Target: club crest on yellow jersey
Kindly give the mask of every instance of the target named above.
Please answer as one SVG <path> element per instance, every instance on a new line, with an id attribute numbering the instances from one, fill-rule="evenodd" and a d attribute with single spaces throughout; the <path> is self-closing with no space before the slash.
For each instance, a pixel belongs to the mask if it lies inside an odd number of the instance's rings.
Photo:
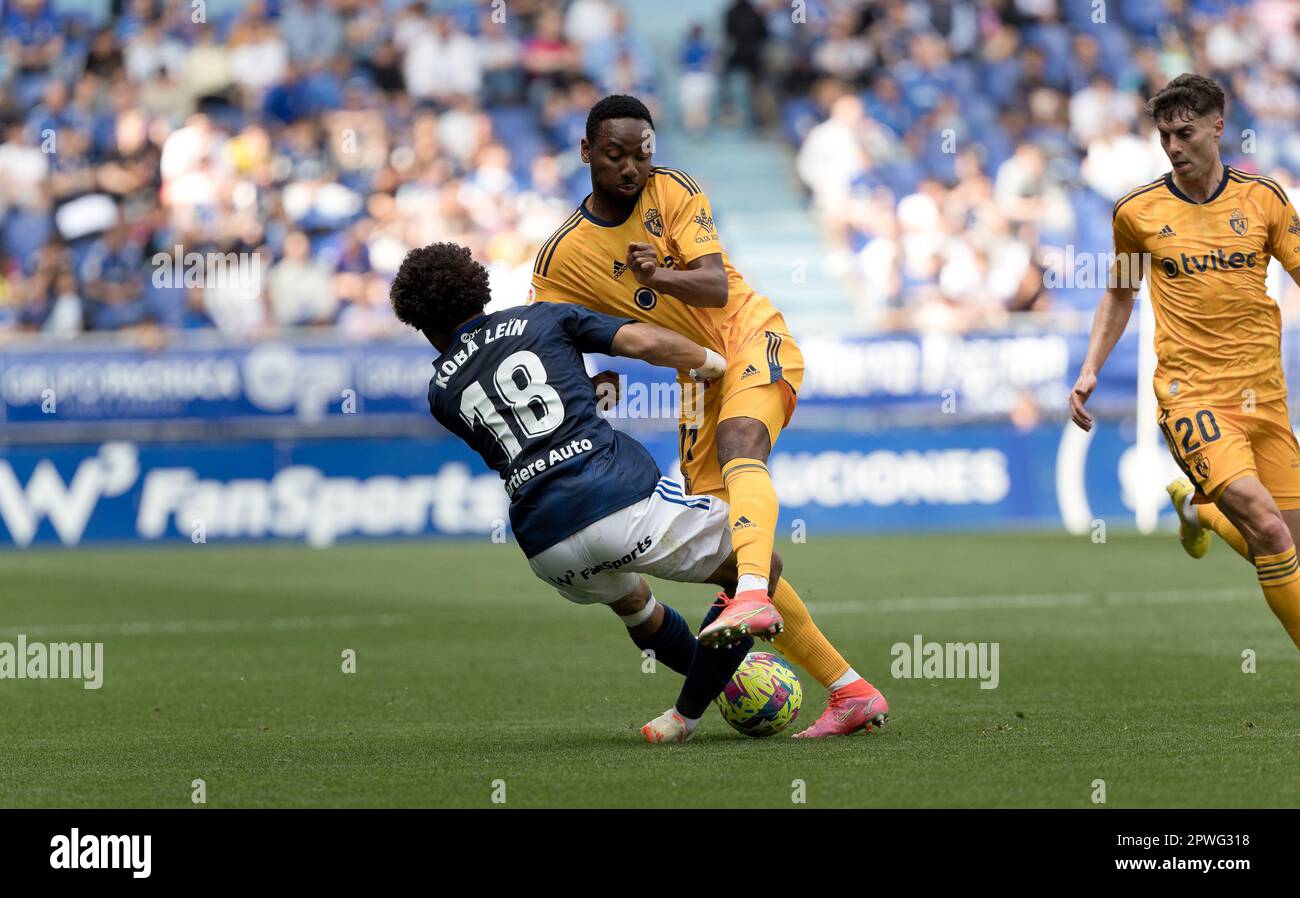
<path id="1" fill-rule="evenodd" d="M 1229 219 L 1229 224 L 1234 232 L 1239 236 L 1243 236 L 1247 233 L 1248 227 L 1248 220 L 1240 208 L 1232 210 Z"/>
<path id="2" fill-rule="evenodd" d="M 647 231 L 654 236 L 660 238 L 664 237 L 664 228 L 662 218 L 658 209 L 652 207 L 646 211 L 644 218 L 644 224 Z"/>
<path id="3" fill-rule="evenodd" d="M 1193 467 L 1198 478 L 1203 481 L 1209 478 L 1210 472 L 1210 465 L 1208 460 L 1203 453 L 1197 453 L 1192 460 Z"/>

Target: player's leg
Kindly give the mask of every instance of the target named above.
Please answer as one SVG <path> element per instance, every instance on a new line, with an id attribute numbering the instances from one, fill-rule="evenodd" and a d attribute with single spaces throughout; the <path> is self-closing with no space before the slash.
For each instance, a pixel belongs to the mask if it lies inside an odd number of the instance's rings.
<path id="1" fill-rule="evenodd" d="M 623 509 L 593 524 L 529 559 L 530 566 L 536 575 L 549 583 L 567 600 L 580 605 L 607 604 L 622 620 L 633 643 L 643 652 L 653 652 L 656 661 L 683 675 L 687 675 L 695 650 L 694 633 L 683 617 L 672 607 L 657 601 L 645 580 L 634 572 L 603 570 L 595 566 L 608 557 L 593 558 L 589 546 L 599 538 L 608 543 L 610 539 L 598 535 L 600 530 L 623 531 L 627 524 L 627 509 Z M 613 558 L 619 558 L 626 554 L 621 547 Z"/>
<path id="2" fill-rule="evenodd" d="M 1287 546 L 1280 555 L 1276 551 L 1271 558 L 1256 554 L 1254 558 L 1266 599 L 1297 647 L 1300 648 L 1300 565 L 1296 561 L 1296 547 L 1300 538 L 1300 445 L 1292 428 L 1285 399 L 1259 404 L 1252 417 L 1250 432 L 1260 484 L 1279 513 L 1287 533 Z"/>
<path id="3" fill-rule="evenodd" d="M 645 558 L 644 534 L 651 534 L 651 550 L 660 541 L 665 523 L 654 519 L 657 497 L 650 497 L 613 513 L 528 559 L 532 572 L 555 587 L 562 596 L 577 604 L 607 604 L 619 616 L 635 646 L 644 654 L 652 654 L 655 661 L 690 679 L 698 644 L 693 630 L 677 610 L 656 600 L 647 582 L 636 571 Z M 666 722 L 677 729 L 671 741 L 684 741 L 698 722 L 699 712 Z M 686 710 L 703 709 L 722 686 L 709 695 L 688 705 Z M 689 698 L 699 692 L 698 686 L 685 693 Z M 668 734 L 656 739 L 647 734 L 651 741 L 664 741 Z"/>
<path id="4" fill-rule="evenodd" d="M 793 413 L 796 386 L 802 379 L 803 359 L 790 337 L 769 333 L 750 344 L 748 350 L 730 361 L 718 414 L 716 455 L 722 470 L 727 499 L 732 508 L 733 538 L 742 576 L 754 570 L 760 552 L 771 554 L 779 505 L 766 463 L 773 446 Z M 860 692 L 865 695 L 872 690 L 817 628 L 798 593 L 788 580 L 773 577 L 772 599 L 784 622 L 784 631 L 774 642 L 778 648 L 833 692 L 848 688 L 847 696 Z M 745 373 L 752 370 L 761 372 L 747 381 Z"/>
<path id="5" fill-rule="evenodd" d="M 689 625 L 679 612 L 655 598 L 649 585 L 644 578 L 637 575 L 623 575 L 617 579 L 635 581 L 635 587 L 619 599 L 608 603 L 611 610 L 620 618 L 633 642 L 644 655 L 651 655 L 656 661 L 685 676 L 689 671 L 696 649 L 694 634 Z"/>
<path id="6" fill-rule="evenodd" d="M 855 671 L 819 630 L 799 595 L 787 580 L 773 572 L 770 590 L 773 603 L 782 616 L 784 631 L 773 641 L 778 649 L 807 670 L 832 693 L 827 707 L 812 726 L 797 734 L 798 739 L 851 733 L 883 723 L 889 709 L 882 693 Z M 735 452 L 732 434 L 744 434 L 749 440 L 746 449 L 764 461 L 789 416 L 784 385 L 778 383 L 745 390 L 738 395 L 723 400 L 718 440 L 718 452 L 725 476 L 735 468 L 725 460 Z M 732 538 L 741 575 L 745 573 L 742 539 L 748 528 L 737 529 L 733 522 Z M 725 478 L 729 498 L 737 495 L 737 477 Z M 771 532 L 774 537 L 777 507 L 772 489 Z M 765 468 L 760 473 L 769 490 L 772 485 Z M 754 430 L 752 424 L 759 424 L 758 433 L 745 433 Z M 738 520 L 733 501 L 732 520 Z"/>
<path id="7" fill-rule="evenodd" d="M 651 743 L 682 742 L 689 740 L 709 704 L 723 689 L 742 661 L 753 640 L 746 640 L 746 645 L 721 652 L 701 649 L 691 628 L 674 609 L 655 600 L 646 581 L 638 576 L 636 590 L 608 606 L 624 623 L 638 648 L 686 677 L 674 706 L 640 728 L 643 735 Z"/>
<path id="8" fill-rule="evenodd" d="M 1257 478 L 1244 477 L 1234 481 L 1225 488 L 1215 504 L 1242 534 L 1253 557 L 1259 583 L 1268 604 L 1296 645 L 1300 649 L 1300 564 L 1297 560 L 1296 547 L 1288 524 L 1273 498 Z"/>
<path id="9" fill-rule="evenodd" d="M 770 565 L 780 505 L 766 463 L 777 436 L 793 412 L 795 386 L 785 378 L 785 365 L 791 365 L 791 375 L 800 377 L 803 359 L 789 337 L 765 332 L 733 353 L 720 387 L 721 400 L 716 427 L 716 459 L 731 510 L 732 544 L 737 557 L 739 575 L 735 598 L 726 605 L 716 621 L 700 633 L 703 641 L 721 638 L 724 630 L 779 614 L 769 597 Z M 785 345 L 784 363 L 779 349 Z"/>
<path id="10" fill-rule="evenodd" d="M 684 582 L 710 582 L 732 557 L 726 503 L 708 496 L 685 497 L 674 482 L 664 478 L 649 497 L 576 534 L 583 544 L 580 564 L 569 564 L 565 571 L 576 571 L 566 589 L 600 593 L 625 623 L 636 645 L 686 677 L 675 705 L 641 729 L 650 742 L 680 742 L 689 739 L 709 703 L 722 691 L 753 643 L 740 634 L 739 645 L 720 650 L 701 648 L 692 630 L 676 611 L 655 600 L 640 573 Z M 731 579 L 724 584 L 734 587 L 734 560 Z M 618 583 L 623 593 L 610 593 Z"/>
<path id="11" fill-rule="evenodd" d="M 715 619 L 701 631 L 701 640 L 707 644 L 727 642 L 734 634 L 752 634 L 775 638 L 784 628 L 784 620 L 772 601 L 770 586 L 777 581 L 770 569 L 779 504 L 766 465 L 771 443 L 764 422 L 751 417 L 733 417 L 718 423 L 718 460 L 731 510 L 729 525 L 737 568 L 737 580 L 734 593 L 724 601 Z M 769 385 L 766 389 L 775 390 L 777 385 Z"/>
<path id="12" fill-rule="evenodd" d="M 720 694 L 755 644 L 752 637 L 742 636 L 727 645 L 720 644 L 707 648 L 700 646 L 696 651 L 690 670 L 674 707 L 642 728 L 650 741 L 685 741 L 672 738 L 685 730 L 687 739 L 694 726 L 690 719 L 701 717 L 709 704 Z M 714 583 L 733 593 L 736 579 L 735 557 L 734 553 L 708 577 L 706 582 Z M 706 614 L 701 625 L 701 631 L 715 620 L 725 604 L 725 594 L 721 594 Z M 726 525 L 725 516 L 716 529 L 722 530 Z M 773 558 L 774 569 L 779 570 L 780 560 Z M 681 573 L 685 569 L 678 563 L 674 573 Z M 665 738 L 654 738 L 661 733 Z"/>
<path id="13" fill-rule="evenodd" d="M 732 547 L 728 504 L 716 497 L 684 496 L 669 489 L 670 482 L 661 484 L 638 517 L 636 533 L 652 534 L 648 547 L 627 567 L 662 578 L 687 582 L 714 582 L 733 594 L 739 580 L 738 559 Z M 752 646 L 752 640 L 735 632 L 717 643 L 723 648 L 700 648 L 696 653 L 677 705 L 642 729 L 652 741 L 675 741 L 689 736 L 689 716 L 701 712 L 723 688 Z M 850 733 L 884 723 L 889 706 L 879 691 L 853 673 L 853 681 L 832 692 L 831 704 L 820 720 L 800 736 L 820 736 Z M 774 554 L 769 561 L 774 594 L 784 582 L 781 559 Z M 705 619 L 703 630 L 716 621 L 728 603 L 724 601 L 711 608 Z M 671 531 L 674 540 L 662 540 L 659 535 Z M 639 606 L 631 599 L 623 610 Z"/>
<path id="14" fill-rule="evenodd" d="M 1279 501 L 1279 506 L 1284 520 L 1292 537 L 1293 542 L 1300 547 L 1300 507 L 1283 507 Z"/>
<path id="15" fill-rule="evenodd" d="M 717 455 L 732 512 L 732 539 L 738 562 L 739 578 L 736 595 L 741 596 L 752 590 L 766 591 L 770 575 L 770 563 L 779 508 L 779 502 L 766 465 L 773 443 L 766 419 L 777 416 L 783 417 L 786 403 L 782 384 L 769 384 L 746 391 L 730 403 L 725 401 L 717 429 Z M 743 397 L 747 414 L 739 414 L 736 406 Z"/>
<path id="16" fill-rule="evenodd" d="M 1210 548 L 1212 532 L 1217 534 L 1238 554 L 1247 561 L 1253 563 L 1253 558 L 1243 536 L 1214 504 L 1204 497 L 1187 477 L 1180 477 L 1169 483 L 1166 488 L 1179 519 L 1179 540 L 1187 554 L 1196 559 L 1203 558 Z"/>
<path id="17" fill-rule="evenodd" d="M 794 738 L 815 738 L 834 735 L 846 735 L 861 730 L 869 731 L 886 724 L 890 706 L 880 691 L 845 664 L 846 676 L 844 682 L 832 690 L 827 708 L 813 725 L 794 736 Z M 709 580 L 728 592 L 732 592 L 737 578 L 735 554 Z M 771 561 L 773 598 L 786 584 L 783 575 L 783 564 L 778 554 L 774 552 Z M 725 592 L 705 616 L 704 627 L 715 620 L 725 605 Z M 788 632 L 773 642 L 786 655 L 793 658 L 782 644 Z M 786 586 L 803 613 L 807 613 L 794 590 Z M 804 633 L 810 628 L 820 637 L 820 633 L 809 617 Z M 743 659 L 744 652 L 736 663 Z"/>
<path id="18" fill-rule="evenodd" d="M 1213 502 L 1205 502 L 1194 505 L 1193 509 L 1198 525 L 1217 534 L 1243 559 L 1253 564 L 1254 558 L 1243 535 Z"/>
<path id="19" fill-rule="evenodd" d="M 1300 573 L 1293 528 L 1300 532 L 1300 516 L 1294 513 L 1300 506 L 1300 448 L 1289 425 L 1285 402 L 1262 404 L 1250 413 L 1221 409 L 1161 410 L 1160 422 L 1173 456 L 1201 493 L 1213 499 L 1214 511 L 1197 504 L 1194 520 L 1186 490 L 1176 482 L 1169 487 L 1184 528 L 1191 524 L 1209 527 L 1222 536 L 1239 554 L 1253 562 L 1264 597 L 1296 645 L 1300 648 Z M 1189 544 L 1185 528 L 1181 531 L 1185 548 Z M 1278 502 L 1287 508 L 1285 515 Z"/>
<path id="20" fill-rule="evenodd" d="M 680 431 L 681 465 L 688 493 L 707 494 L 725 502 L 731 500 L 720 474 L 717 435 L 725 401 L 728 417 L 748 417 L 765 422 L 768 430 L 768 452 L 792 415 L 795 393 L 802 378 L 803 360 L 794 341 L 787 337 L 774 341 L 776 365 L 771 364 L 768 354 L 770 338 L 765 334 L 729 357 L 729 369 L 723 381 L 701 392 L 694 390 L 690 382 L 679 379 L 683 398 Z M 848 663 L 819 630 L 799 595 L 787 578 L 773 579 L 772 600 L 783 619 L 784 631 L 773 640 L 775 646 L 831 692 L 833 710 L 837 696 L 844 701 L 870 701 L 876 692 Z M 751 405 L 745 393 L 764 399 L 779 395 L 781 403 L 763 402 Z M 775 392 L 770 387 L 783 388 Z"/>
<path id="21" fill-rule="evenodd" d="M 655 494 L 637 506 L 635 519 L 629 523 L 637 534 L 649 534 L 648 545 L 627 567 L 661 578 L 685 582 L 713 582 L 734 590 L 736 576 L 729 531 L 729 513 L 725 502 L 709 496 L 684 496 L 672 481 L 665 478 L 656 488 Z M 751 637 L 739 633 L 725 646 L 705 648 L 697 643 L 675 706 L 641 728 L 648 742 L 679 742 L 689 739 L 703 713 L 729 681 L 754 643 Z M 624 607 L 634 605 L 637 597 L 631 597 Z M 706 615 L 705 626 L 713 619 Z M 673 539 L 662 537 L 671 532 Z"/>
<path id="22" fill-rule="evenodd" d="M 648 583 L 638 574 L 603 571 L 585 576 L 580 573 L 590 568 L 585 552 L 571 552 L 572 544 L 567 540 L 528 560 L 535 573 L 552 584 L 566 598 L 578 604 L 607 604 L 621 620 L 633 642 L 641 652 L 685 677 L 686 681 L 674 706 L 641 728 L 646 739 L 651 742 L 683 742 L 690 739 L 709 702 L 723 689 L 745 655 L 700 650 L 693 630 L 680 613 L 670 606 L 656 600 Z"/>
<path id="23" fill-rule="evenodd" d="M 1254 561 L 1243 535 L 1212 501 L 1230 481 L 1244 475 L 1256 476 L 1255 457 L 1249 433 L 1255 422 L 1230 410 L 1199 408 L 1172 409 L 1161 409 L 1159 423 L 1171 453 L 1186 476 L 1172 481 L 1166 488 L 1180 522 L 1179 537 L 1184 550 L 1194 558 L 1203 557 L 1209 549 L 1211 532 L 1217 533 L 1231 548 L 1248 561 Z"/>

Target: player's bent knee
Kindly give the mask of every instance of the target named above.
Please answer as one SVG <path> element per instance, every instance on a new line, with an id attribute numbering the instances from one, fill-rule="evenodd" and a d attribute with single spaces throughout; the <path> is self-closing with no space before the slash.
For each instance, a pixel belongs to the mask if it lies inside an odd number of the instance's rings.
<path id="1" fill-rule="evenodd" d="M 746 417 L 736 417 L 722 420 L 718 425 L 717 434 L 717 452 L 719 465 L 724 465 L 737 458 L 753 458 L 765 461 L 770 451 L 770 438 L 766 425 L 757 419 Z"/>
<path id="2" fill-rule="evenodd" d="M 651 592 L 646 581 L 642 578 L 637 587 L 633 592 L 613 602 L 609 603 L 608 607 L 617 615 L 621 617 L 636 614 L 644 609 L 650 598 Z"/>
<path id="3" fill-rule="evenodd" d="M 1254 540 L 1248 539 L 1259 552 L 1266 554 L 1273 554 L 1285 551 L 1293 545 L 1289 527 L 1279 513 L 1270 509 L 1265 511 L 1251 523 L 1250 529 L 1254 531 Z"/>

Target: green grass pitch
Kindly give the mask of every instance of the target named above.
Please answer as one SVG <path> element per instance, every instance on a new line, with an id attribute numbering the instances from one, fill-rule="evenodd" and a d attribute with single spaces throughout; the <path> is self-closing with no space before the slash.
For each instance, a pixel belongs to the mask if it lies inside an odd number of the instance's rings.
<path id="1" fill-rule="evenodd" d="M 894 713 L 885 731 L 821 742 L 742 738 L 710 710 L 693 742 L 673 747 L 643 745 L 637 727 L 670 705 L 681 681 L 665 668 L 648 675 L 619 622 L 605 609 L 573 607 L 532 577 L 516 546 L 469 542 L 354 544 L 332 548 L 179 546 L 174 548 L 0 553 L 0 641 L 103 641 L 104 688 L 90 692 L 75 681 L 0 681 L 0 806 L 191 806 L 191 782 L 205 780 L 208 806 L 492 806 L 493 782 L 504 780 L 506 806 L 790 806 L 800 779 L 808 806 L 1092 806 L 1093 780 L 1105 780 L 1107 807 L 1300 805 L 1300 658 L 1258 593 L 1252 570 L 1221 543 L 1200 563 L 1184 557 L 1172 536 L 1115 536 L 1103 545 L 1064 535 L 1002 534 L 829 538 L 780 546 L 787 572 L 836 646 L 888 695 Z M 893 679 L 891 646 L 919 634 L 929 641 L 1000 643 L 1000 685 L 983 691 L 975 680 Z M 656 583 L 656 594 L 698 624 L 712 596 L 708 587 Z M 812 723 L 825 700 L 822 688 L 804 674 L 805 699 L 795 730 Z M 356 673 L 341 671 L 346 649 L 356 651 Z M 1241 670 L 1246 649 L 1256 652 L 1257 673 Z"/>

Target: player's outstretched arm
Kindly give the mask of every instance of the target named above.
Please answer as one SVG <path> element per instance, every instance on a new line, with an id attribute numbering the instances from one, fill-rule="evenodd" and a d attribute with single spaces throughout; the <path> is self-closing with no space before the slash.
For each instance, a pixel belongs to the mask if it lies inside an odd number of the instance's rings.
<path id="1" fill-rule="evenodd" d="M 698 345 L 691 340 L 673 331 L 654 325 L 643 323 L 631 323 L 623 326 L 616 333 L 610 346 L 611 355 L 641 359 L 655 365 L 688 372 L 699 379 L 711 380 L 722 376 L 726 368 L 726 360 L 714 351 Z"/>
<path id="2" fill-rule="evenodd" d="M 1115 287 L 1105 293 L 1095 313 L 1086 355 L 1077 380 L 1069 398 L 1071 418 L 1077 426 L 1086 431 L 1091 431 L 1093 418 L 1084 407 L 1096 386 L 1097 376 L 1123 333 L 1131 316 L 1134 303 L 1134 292 L 1131 288 Z"/>

